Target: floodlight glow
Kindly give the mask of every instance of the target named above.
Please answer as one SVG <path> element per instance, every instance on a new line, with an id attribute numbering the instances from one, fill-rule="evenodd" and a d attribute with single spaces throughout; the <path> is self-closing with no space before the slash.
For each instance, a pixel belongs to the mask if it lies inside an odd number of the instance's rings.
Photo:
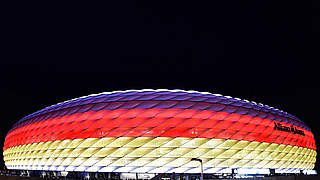
<path id="1" fill-rule="evenodd" d="M 270 170 L 269 169 L 261 168 L 238 168 L 236 171 L 237 174 L 250 175 L 266 174 L 270 174 Z"/>
<path id="2" fill-rule="evenodd" d="M 317 175 L 317 171 L 315 170 L 305 169 L 307 170 L 303 170 L 303 174 L 310 175 Z"/>

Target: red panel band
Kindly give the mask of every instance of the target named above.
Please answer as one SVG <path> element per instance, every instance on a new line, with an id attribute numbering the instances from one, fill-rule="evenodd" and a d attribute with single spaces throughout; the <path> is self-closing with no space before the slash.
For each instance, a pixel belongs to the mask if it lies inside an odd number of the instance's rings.
<path id="1" fill-rule="evenodd" d="M 81 113 L 77 113 L 48 119 L 36 122 L 23 126 L 12 131 L 7 135 L 4 146 L 4 149 L 14 146 L 32 143 L 59 140 L 81 138 L 110 137 L 139 137 L 143 136 L 148 137 L 191 137 L 231 139 L 275 143 L 292 145 L 304 147 L 312 149 L 316 149 L 314 138 L 311 132 L 302 128 L 296 127 L 304 132 L 305 136 L 281 130 L 275 130 L 275 123 L 280 123 L 284 126 L 291 127 L 291 124 L 252 116 L 233 113 L 191 109 L 118 109 L 116 110 L 110 110 L 92 111 Z"/>

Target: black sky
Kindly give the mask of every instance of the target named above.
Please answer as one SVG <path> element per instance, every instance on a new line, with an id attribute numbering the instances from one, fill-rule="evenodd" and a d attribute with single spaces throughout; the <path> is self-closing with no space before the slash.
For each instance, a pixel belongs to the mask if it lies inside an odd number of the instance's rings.
<path id="1" fill-rule="evenodd" d="M 306 122 L 313 129 L 318 145 L 320 141 L 319 104 L 319 59 L 320 6 L 318 1 L 283 1 L 279 2 L 259 1 L 209 1 L 141 2 L 128 1 L 124 2 L 100 4 L 75 3 L 55 4 L 42 4 L 38 2 L 27 2 L 2 5 L 0 70 L 2 103 L 1 109 L 1 147 L 7 132 L 14 123 L 24 116 L 50 105 L 73 98 L 106 91 L 151 88 L 179 89 L 205 91 L 251 100 L 275 107 L 295 115 Z"/>

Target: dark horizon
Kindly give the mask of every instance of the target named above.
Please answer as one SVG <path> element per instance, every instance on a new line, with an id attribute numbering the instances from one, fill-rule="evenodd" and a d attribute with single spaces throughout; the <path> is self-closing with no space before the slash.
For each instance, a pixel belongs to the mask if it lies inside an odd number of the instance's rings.
<path id="1" fill-rule="evenodd" d="M 25 116 L 48 106 L 71 99 L 91 94 L 118 90 L 141 89 L 176 89 L 201 91 L 225 95 L 257 102 L 277 108 L 298 117 L 310 127 L 315 136 L 318 154 L 316 169 L 320 171 L 319 158 L 320 130 L 318 117 L 319 87 L 318 67 L 316 63 L 319 59 L 319 2 L 313 1 L 312 7 L 308 3 L 296 2 L 280 2 L 274 3 L 266 1 L 256 2 L 226 2 L 172 3 L 168 4 L 151 2 L 145 3 L 131 1 L 126 3 L 112 3 L 101 5 L 87 6 L 83 9 L 73 5 L 43 7 L 38 4 L 29 9 L 24 7 L 31 4 L 5 5 L 4 39 L 2 43 L 4 47 L 0 64 L 2 108 L 1 148 L 6 134 L 13 124 Z M 3 168 L 3 158 L 1 154 L 1 168 Z"/>

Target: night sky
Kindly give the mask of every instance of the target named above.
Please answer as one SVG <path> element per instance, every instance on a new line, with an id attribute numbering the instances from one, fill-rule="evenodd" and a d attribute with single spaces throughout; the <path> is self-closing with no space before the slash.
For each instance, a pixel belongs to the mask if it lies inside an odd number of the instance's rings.
<path id="1" fill-rule="evenodd" d="M 2 5 L 0 70 L 1 112 L 1 149 L 7 132 L 15 122 L 27 115 L 50 105 L 89 94 L 118 90 L 139 89 L 178 89 L 203 91 L 251 100 L 277 108 L 297 116 L 313 129 L 319 150 L 320 139 L 319 100 L 319 62 L 320 5 L 319 1 L 296 1 L 277 2 L 259 1 L 187 2 L 183 1 L 167 2 L 160 1 L 156 2 L 130 1 L 126 2 L 99 4 L 72 3 L 68 4 L 42 4 L 38 2 L 19 4 Z M 2 153 L 0 166 L 3 167 Z M 319 161 L 317 167 L 319 171 Z"/>

